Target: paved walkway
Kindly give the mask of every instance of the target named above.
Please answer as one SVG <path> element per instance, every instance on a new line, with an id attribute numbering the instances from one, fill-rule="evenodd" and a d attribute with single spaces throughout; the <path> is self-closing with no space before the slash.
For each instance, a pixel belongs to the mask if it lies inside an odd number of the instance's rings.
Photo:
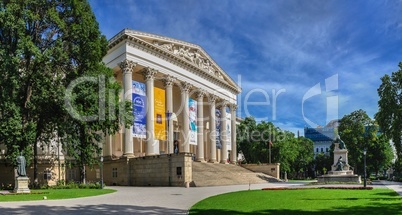
<path id="1" fill-rule="evenodd" d="M 100 215 L 105 214 L 187 214 L 188 209 L 197 202 L 207 197 L 229 192 L 244 190 L 248 190 L 250 185 L 234 185 L 230 186 L 204 187 L 187 188 L 169 187 L 110 187 L 117 190 L 115 193 L 92 197 L 63 200 L 49 200 L 21 202 L 0 202 L 0 214 L 37 214 L 39 215 L 52 214 L 62 215 L 81 214 L 87 215 L 92 214 Z M 301 185 L 301 183 L 267 183 L 263 184 L 251 184 L 250 189 L 260 189 L 266 187 L 288 187 Z M 378 182 L 373 186 L 378 187 L 387 187 L 396 191 L 402 195 L 402 183 L 382 181 L 384 182 Z"/>

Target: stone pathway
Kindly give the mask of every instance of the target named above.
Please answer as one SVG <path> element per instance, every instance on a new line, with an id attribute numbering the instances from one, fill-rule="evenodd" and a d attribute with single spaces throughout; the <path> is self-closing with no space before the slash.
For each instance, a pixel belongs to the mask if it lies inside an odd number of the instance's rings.
<path id="1" fill-rule="evenodd" d="M 188 209 L 197 202 L 208 197 L 224 193 L 252 189 L 252 190 L 261 189 L 267 187 L 290 187 L 302 185 L 304 183 L 267 183 L 263 184 L 239 185 L 208 187 L 195 187 L 191 188 L 171 187 L 110 187 L 117 190 L 115 193 L 92 197 L 62 200 L 49 200 L 16 202 L 0 202 L 0 214 L 35 214 L 39 215 L 50 214 L 64 215 L 81 214 L 87 215 L 94 214 L 98 215 L 109 214 L 187 214 Z M 380 187 L 386 187 L 395 191 L 402 195 L 402 184 L 395 182 L 381 181 L 369 186 Z"/>

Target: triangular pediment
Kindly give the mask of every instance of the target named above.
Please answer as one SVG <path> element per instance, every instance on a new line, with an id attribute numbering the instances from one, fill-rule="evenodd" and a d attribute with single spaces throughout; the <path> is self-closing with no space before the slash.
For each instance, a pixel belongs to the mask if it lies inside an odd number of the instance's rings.
<path id="1" fill-rule="evenodd" d="M 142 41 L 174 56 L 180 58 L 184 61 L 190 64 L 208 74 L 222 81 L 236 89 L 240 89 L 231 78 L 219 67 L 217 63 L 213 61 L 211 57 L 198 45 L 175 39 L 167 37 L 152 34 L 136 31 L 125 29 L 123 34 L 133 37 Z"/>

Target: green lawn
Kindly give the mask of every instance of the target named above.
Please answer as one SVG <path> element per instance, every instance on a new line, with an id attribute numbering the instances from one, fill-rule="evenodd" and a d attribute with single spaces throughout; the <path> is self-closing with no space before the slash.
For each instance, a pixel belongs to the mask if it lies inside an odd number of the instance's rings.
<path id="1" fill-rule="evenodd" d="M 16 194 L 0 195 L 0 202 L 13 201 L 24 201 L 39 200 L 43 200 L 45 195 L 47 198 L 47 200 L 64 199 L 77 198 L 84 197 L 93 196 L 111 193 L 115 192 L 117 190 L 109 189 L 49 189 L 47 190 L 31 190 L 31 194 Z"/>
<path id="2" fill-rule="evenodd" d="M 249 214 L 258 215 L 262 214 L 289 215 L 294 214 L 305 215 L 351 214 L 356 215 L 379 214 L 402 214 L 402 199 L 397 193 L 392 190 L 386 189 L 360 190 L 313 189 L 302 189 L 300 190 L 266 190 L 244 191 L 229 193 L 211 197 L 203 200 L 194 205 L 190 211 L 190 215 L 198 215 L 203 214 L 207 215 L 218 214 Z"/>

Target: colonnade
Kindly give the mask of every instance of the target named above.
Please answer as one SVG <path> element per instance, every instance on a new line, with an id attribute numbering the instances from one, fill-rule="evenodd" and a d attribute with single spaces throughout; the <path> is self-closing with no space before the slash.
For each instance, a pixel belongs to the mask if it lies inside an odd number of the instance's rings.
<path id="1" fill-rule="evenodd" d="M 184 152 L 190 153 L 189 116 L 189 107 L 186 101 L 189 101 L 189 94 L 191 90 L 196 91 L 197 111 L 197 146 L 196 161 L 205 162 L 204 153 L 204 144 L 205 138 L 209 138 L 209 144 L 210 152 L 208 162 L 218 162 L 216 151 L 216 117 L 215 113 L 217 108 L 221 110 L 220 123 L 221 121 L 220 133 L 222 148 L 221 150 L 220 163 L 227 163 L 228 155 L 227 151 L 228 138 L 228 134 L 226 122 L 226 109 L 229 108 L 231 115 L 231 129 L 230 133 L 231 137 L 231 148 L 230 161 L 234 163 L 237 159 L 236 138 L 236 104 L 231 104 L 223 99 L 210 92 L 200 89 L 196 89 L 189 83 L 185 82 L 181 82 L 171 75 L 164 74 L 163 82 L 164 82 L 166 97 L 166 111 L 173 112 L 173 88 L 174 84 L 179 84 L 181 90 L 182 112 L 182 119 L 183 145 Z M 155 75 L 159 72 L 151 68 L 144 68 L 141 73 L 144 77 L 146 87 L 147 105 L 146 120 L 147 140 L 146 155 L 156 155 L 160 153 L 154 150 L 153 144 L 156 144 L 154 130 L 154 87 Z M 122 72 L 123 85 L 124 91 L 124 100 L 132 102 L 132 78 L 133 72 L 137 64 L 127 59 L 118 64 Z M 123 128 L 124 135 L 123 142 L 123 156 L 130 157 L 134 157 L 133 130 L 133 126 Z M 173 153 L 173 144 L 174 138 L 173 119 L 168 116 L 167 123 L 171 126 L 167 126 L 167 154 Z M 204 118 L 204 98 L 207 98 L 210 116 Z M 204 131 L 206 123 L 209 122 L 211 132 L 205 136 Z M 110 144 L 111 140 L 109 138 L 106 144 Z M 108 146 L 109 150 L 106 151 L 111 151 L 111 147 Z"/>

